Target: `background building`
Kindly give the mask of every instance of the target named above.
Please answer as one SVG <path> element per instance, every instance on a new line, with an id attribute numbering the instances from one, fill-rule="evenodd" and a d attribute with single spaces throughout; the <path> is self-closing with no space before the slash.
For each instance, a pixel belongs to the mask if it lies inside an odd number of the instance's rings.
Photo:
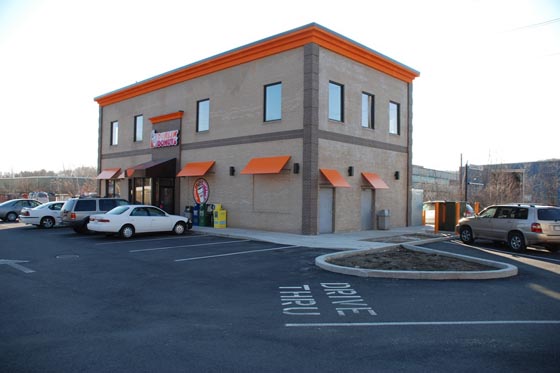
<path id="1" fill-rule="evenodd" d="M 182 213 L 183 207 L 197 202 L 220 203 L 227 211 L 228 226 L 309 234 L 370 229 L 375 228 L 375 214 L 381 210 L 389 210 L 391 226 L 406 226 L 410 220 L 411 177 L 412 83 L 418 72 L 321 26 L 310 24 L 160 75 L 95 98 L 100 107 L 99 132 L 99 175 L 101 194 L 120 195 L 132 201 L 160 205 L 170 212 Z"/>

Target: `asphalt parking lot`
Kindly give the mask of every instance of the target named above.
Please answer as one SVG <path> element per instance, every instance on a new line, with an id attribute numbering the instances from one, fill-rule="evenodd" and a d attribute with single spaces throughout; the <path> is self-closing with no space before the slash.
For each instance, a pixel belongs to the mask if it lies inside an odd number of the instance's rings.
<path id="1" fill-rule="evenodd" d="M 332 250 L 278 244 L 190 232 L 186 236 L 148 235 L 126 240 L 100 235 L 78 235 L 68 229 L 41 230 L 19 224 L 0 223 L 0 267 L 1 295 L 0 364 L 2 372 L 250 372 L 303 371 L 340 372 L 429 371 L 556 372 L 560 363 L 560 258 L 558 254 L 535 252 L 527 257 L 448 242 L 430 244 L 429 247 L 504 261 L 519 266 L 519 275 L 508 279 L 469 281 L 447 281 L 367 279 L 336 274 L 314 267 L 314 258 Z"/>

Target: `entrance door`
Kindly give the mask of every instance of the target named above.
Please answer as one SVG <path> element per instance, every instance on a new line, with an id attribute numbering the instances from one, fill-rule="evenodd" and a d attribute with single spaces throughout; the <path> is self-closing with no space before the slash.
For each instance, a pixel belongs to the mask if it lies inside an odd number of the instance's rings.
<path id="1" fill-rule="evenodd" d="M 160 200 L 160 207 L 165 211 L 170 214 L 174 214 L 174 188 L 169 186 L 160 186 L 159 192 Z"/>
<path id="2" fill-rule="evenodd" d="M 362 189 L 361 194 L 361 230 L 370 230 L 374 229 L 373 221 L 374 201 L 374 190 L 370 189 Z"/>
<path id="3" fill-rule="evenodd" d="M 334 188 L 319 188 L 319 233 L 333 233 L 333 206 Z"/>

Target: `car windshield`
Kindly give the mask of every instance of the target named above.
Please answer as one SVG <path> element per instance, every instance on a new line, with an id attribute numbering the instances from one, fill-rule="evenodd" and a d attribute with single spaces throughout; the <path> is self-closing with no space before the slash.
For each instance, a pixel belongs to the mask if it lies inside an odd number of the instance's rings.
<path id="1" fill-rule="evenodd" d="M 120 215 L 122 214 L 130 208 L 130 206 L 118 206 L 114 208 L 106 213 L 106 214 L 115 215 Z"/>
<path id="2" fill-rule="evenodd" d="M 556 221 L 560 220 L 560 208 L 546 208 L 544 209 L 538 209 L 538 220 L 551 221 Z"/>

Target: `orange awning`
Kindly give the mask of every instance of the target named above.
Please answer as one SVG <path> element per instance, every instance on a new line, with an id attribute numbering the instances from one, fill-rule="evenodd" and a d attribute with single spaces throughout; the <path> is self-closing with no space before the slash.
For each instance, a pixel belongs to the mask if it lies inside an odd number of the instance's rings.
<path id="1" fill-rule="evenodd" d="M 112 168 L 110 169 L 105 169 L 95 178 L 98 179 L 102 180 L 113 179 L 119 173 L 121 169 L 119 168 Z"/>
<path id="2" fill-rule="evenodd" d="M 215 163 L 215 161 L 204 161 L 202 162 L 195 162 L 187 163 L 181 171 L 177 175 L 177 177 L 200 176 L 204 176 L 208 171 Z"/>
<path id="3" fill-rule="evenodd" d="M 320 169 L 320 171 L 327 180 L 335 187 L 351 187 L 350 185 L 343 177 L 338 171 L 330 169 Z"/>
<path id="4" fill-rule="evenodd" d="M 373 188 L 378 189 L 389 189 L 388 185 L 383 181 L 379 175 L 374 173 L 362 172 L 362 176 L 370 183 Z"/>
<path id="5" fill-rule="evenodd" d="M 279 173 L 286 164 L 291 157 L 292 156 L 287 155 L 285 156 L 281 156 L 258 158 L 252 158 L 249 162 L 241 172 L 241 174 L 275 174 Z"/>

